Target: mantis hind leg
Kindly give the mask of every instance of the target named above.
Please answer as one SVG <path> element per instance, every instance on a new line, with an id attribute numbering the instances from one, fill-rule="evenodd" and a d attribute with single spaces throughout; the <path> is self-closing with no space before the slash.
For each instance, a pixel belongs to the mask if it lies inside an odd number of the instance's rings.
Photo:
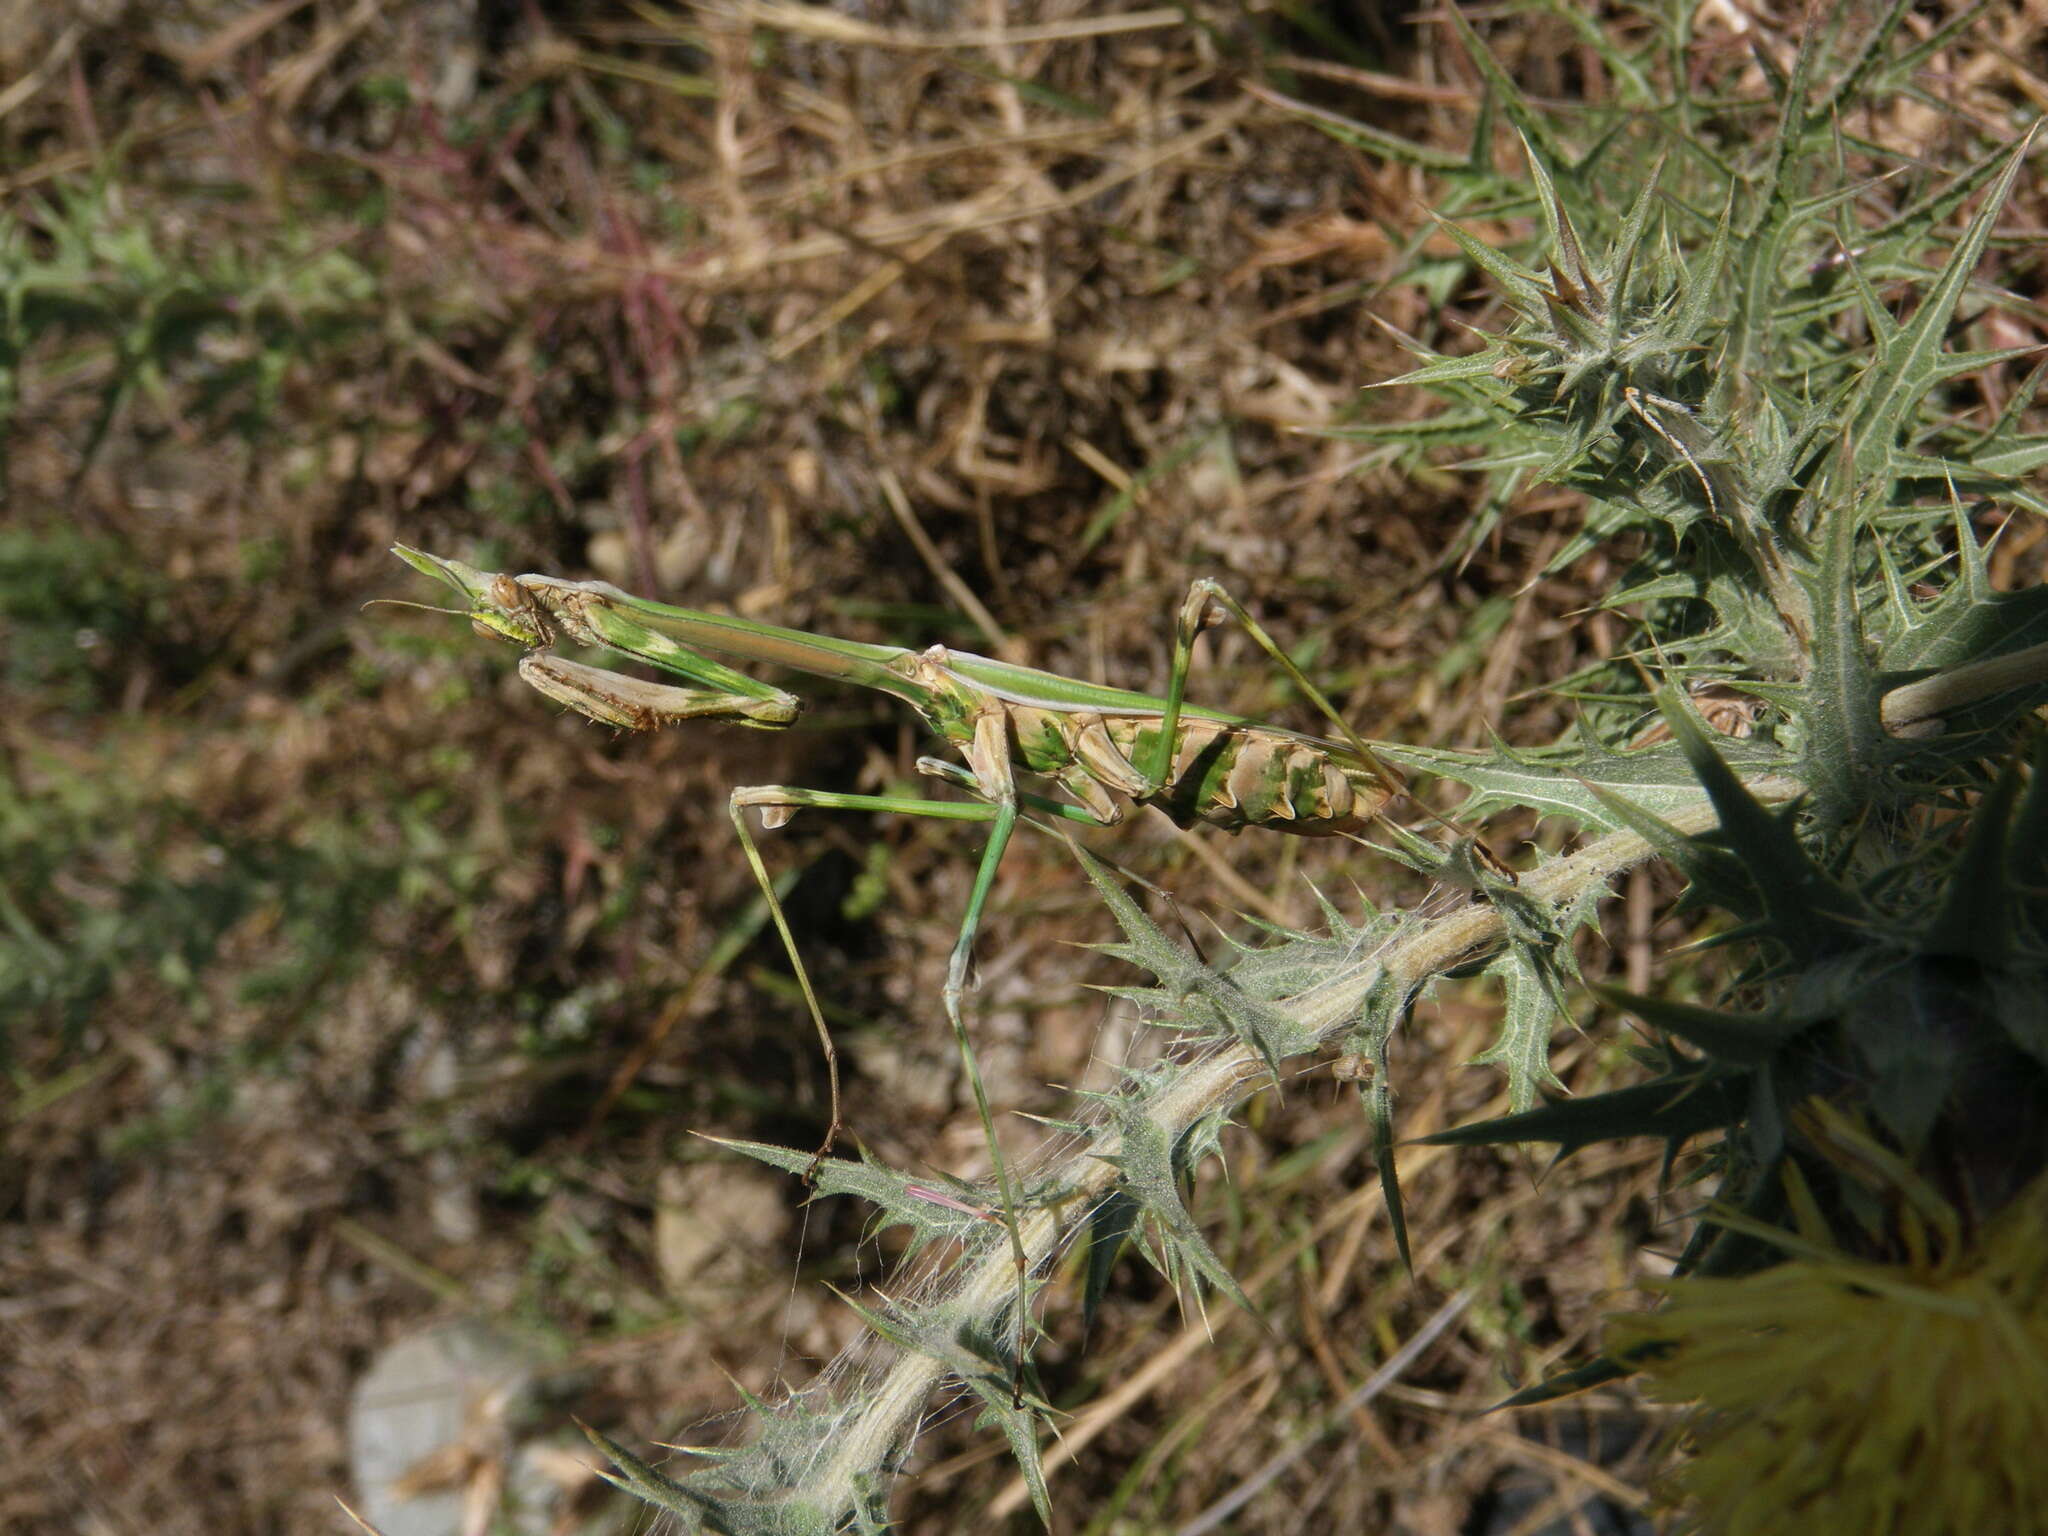
<path id="1" fill-rule="evenodd" d="M 1164 787 L 1171 772 L 1175 741 L 1184 704 L 1195 639 L 1203 629 L 1212 603 L 1228 613 L 1336 729 L 1345 746 L 1379 775 L 1396 795 L 1406 786 L 1400 773 L 1375 755 L 1325 695 L 1306 676 L 1282 647 L 1225 588 L 1209 577 L 1193 580 L 1177 617 L 1173 655 L 1159 734 L 1147 761 L 1136 764 L 1152 783 L 1153 792 Z"/>
<path id="2" fill-rule="evenodd" d="M 1308 678 L 1275 639 L 1226 589 L 1209 577 L 1193 580 L 1177 618 L 1174 650 L 1158 741 L 1148 760 L 1137 765 L 1157 790 L 1164 787 L 1171 773 L 1175 740 L 1185 697 L 1194 641 L 1204 626 L 1212 602 L 1225 611 L 1251 637 L 1335 729 L 1341 742 L 1378 776 L 1393 797 L 1406 793 L 1406 783 L 1399 771 L 1372 752 L 1337 708 Z M 1510 869 L 1481 840 L 1472 838 L 1481 858 L 1498 874 L 1511 883 L 1516 879 Z M 1423 813 L 1461 836 L 1473 836 L 1455 822 L 1416 802 Z"/>

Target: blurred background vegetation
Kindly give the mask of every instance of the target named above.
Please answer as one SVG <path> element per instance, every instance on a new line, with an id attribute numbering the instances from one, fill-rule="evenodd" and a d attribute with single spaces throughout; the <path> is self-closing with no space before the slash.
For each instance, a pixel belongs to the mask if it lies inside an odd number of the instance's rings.
<path id="1" fill-rule="evenodd" d="M 692 1131 L 813 1145 L 823 1125 L 823 1068 L 724 817 L 731 785 L 779 781 L 877 792 L 912 780 L 918 732 L 886 703 L 845 695 L 777 737 L 720 727 L 621 740 L 543 704 L 460 621 L 361 606 L 383 596 L 437 601 L 386 554 L 392 541 L 862 638 L 947 643 L 1134 688 L 1157 687 L 1187 580 L 1212 574 L 1249 601 L 1367 735 L 1451 747 L 1554 738 L 1564 717 L 1521 693 L 1612 647 L 1609 620 L 1574 618 L 1613 575 L 1601 556 L 1535 583 L 1579 516 L 1574 497 L 1538 492 L 1471 550 L 1466 484 L 1324 434 L 1361 413 L 1360 388 L 1408 367 L 1396 331 L 1448 351 L 1499 302 L 1424 214 L 1438 187 L 1323 130 L 1322 113 L 1463 151 L 1482 89 L 1440 18 L 1396 7 L 1094 8 L 338 0 L 56 6 L 0 2 L 0 416 L 0 1527 L 169 1533 L 339 1529 L 349 1387 L 381 1346 L 439 1318 L 485 1316 L 547 1349 L 559 1406 L 624 1437 L 679 1433 L 833 1354 L 856 1324 L 827 1294 L 887 1251 L 792 1182 L 728 1165 Z M 1092 1333 L 1049 1342 L 1048 1386 L 1095 1405 L 1054 1472 L 1057 1505 L 1151 1531 L 1208 1506 L 1343 1397 L 1441 1299 L 1401 1274 L 1354 1098 L 1321 1073 L 1259 1101 L 1227 1182 L 1205 1181 L 1197 1211 L 1275 1331 L 1193 1311 L 1130 1265 Z M 1640 1273 L 1660 1148 L 1589 1157 L 1566 1188 L 1538 1190 L 1516 1157 L 1431 1150 L 1404 1164 L 1419 1272 L 1480 1295 L 1428 1368 L 1351 1416 L 1233 1529 L 1536 1530 L 1598 1493 L 1608 1513 L 1640 1505 L 1656 1417 L 1627 1394 L 1482 1419 L 1474 1411 L 1586 1347 L 1602 1296 Z M 849 1064 L 849 1126 L 895 1162 L 977 1174 L 985 1155 L 934 998 L 973 863 L 947 827 L 808 816 L 770 843 Z M 1118 1055 L 1117 964 L 1077 947 L 1114 934 L 1062 847 L 1024 837 L 1006 862 L 981 945 L 976 1034 L 1004 1106 L 1047 1114 Z M 1314 921 L 1310 882 L 1398 891 L 1398 873 L 1289 839 L 1186 837 L 1148 819 L 1098 842 L 1210 923 Z M 1404 1134 L 1473 1118 L 1499 1090 L 1490 1074 L 1420 1071 L 1482 1050 L 1492 1005 L 1448 990 L 1404 1037 Z M 986 1502 L 1031 1529 L 1011 1467 L 961 1421 L 932 1434 L 899 1511 L 909 1530 L 943 1531 Z M 1596 76 L 1569 13 L 1491 18 L 1485 40 L 1526 92 L 1566 109 Z M 1644 989 L 1650 956 L 1692 935 L 1649 873 L 1632 878 L 1584 969 Z M 1997 8 L 1943 60 L 1958 110 L 2041 90 Z M 1219 634 L 1196 688 L 1206 704 L 1308 724 L 1250 647 Z M 1553 1066 L 1578 1091 L 1613 1080 L 1624 1052 L 1608 1030 L 1560 1042 Z M 1798 18 L 1709 6 L 1700 46 L 1737 52 Z M 623 1528 L 646 1513 L 585 1491 L 584 1512 Z M 2039 190 L 2023 180 L 2011 221 L 2039 228 Z M 1939 162 L 1941 118 L 1909 124 Z"/>

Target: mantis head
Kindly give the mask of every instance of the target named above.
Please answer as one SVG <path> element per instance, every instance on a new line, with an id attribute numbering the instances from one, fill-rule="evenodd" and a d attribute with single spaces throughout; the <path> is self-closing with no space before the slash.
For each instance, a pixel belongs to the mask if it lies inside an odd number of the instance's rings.
<path id="1" fill-rule="evenodd" d="M 441 558 L 402 544 L 395 544 L 392 552 L 421 573 L 441 579 L 456 589 L 467 605 L 473 627 L 478 634 L 508 641 L 529 648 L 545 647 L 553 639 L 541 610 L 513 578 L 505 574 L 484 572 L 457 561 Z"/>

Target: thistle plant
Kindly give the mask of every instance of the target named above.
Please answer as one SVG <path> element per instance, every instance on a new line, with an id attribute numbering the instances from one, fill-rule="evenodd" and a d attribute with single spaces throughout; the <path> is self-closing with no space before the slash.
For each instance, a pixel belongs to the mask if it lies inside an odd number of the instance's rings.
<path id="1" fill-rule="evenodd" d="M 1903 1511 L 1952 1509 L 1970 1461 L 1942 1445 L 1961 1425 L 1999 1425 L 1996 1476 L 1969 1490 L 1977 1526 L 2016 1529 L 2044 1499 L 2039 1404 L 2015 1405 L 2006 1372 L 2048 1372 L 2041 1177 L 2048 1164 L 2048 780 L 2030 716 L 2048 697 L 2048 589 L 1993 590 L 1983 513 L 2048 511 L 2024 478 L 2048 457 L 2048 439 L 2023 432 L 2038 372 L 1991 412 L 1971 389 L 2028 354 L 1958 344 L 1987 297 L 1976 283 L 2035 139 L 2020 127 L 1953 174 L 1922 176 L 1843 124 L 1910 91 L 1948 34 L 1911 39 L 1900 4 L 1858 31 L 1818 25 L 1790 59 L 1757 52 L 1763 97 L 1693 95 L 1686 22 L 1658 8 L 1639 53 L 1600 39 L 1617 110 L 1564 132 L 1464 33 L 1489 94 L 1462 163 L 1362 128 L 1354 140 L 1444 174 L 1448 233 L 1514 316 L 1470 353 L 1426 356 L 1403 380 L 1447 402 L 1432 419 L 1355 434 L 1396 454 L 1483 444 L 1479 541 L 1540 481 L 1579 492 L 1587 514 L 1552 570 L 1601 549 L 1627 568 L 1601 603 L 1633 630 L 1629 648 L 1553 685 L 1580 717 L 1567 739 L 1477 754 L 1374 744 L 1389 761 L 1467 786 L 1463 815 L 1536 813 L 1574 823 L 1584 841 L 1503 880 L 1467 851 L 1398 848 L 1451 894 L 1412 911 L 1371 911 L 1213 961 L 1155 926 L 1106 869 L 1078 854 L 1125 934 L 1115 952 L 1157 979 L 1128 991 L 1175 1048 L 1077 1109 L 1054 1149 L 1015 1177 L 1015 1255 L 988 1192 L 851 1160 L 816 1169 L 819 1194 L 855 1196 L 910 1233 L 915 1268 L 862 1314 L 873 1337 L 807 1390 L 749 1408 L 753 1432 L 703 1471 L 675 1480 L 607 1441 L 625 1483 L 696 1528 L 753 1533 L 882 1529 L 892 1469 L 937 1392 L 969 1400 L 1007 1443 L 1050 1522 L 1031 1369 L 1032 1303 L 1056 1254 L 1084 1243 L 1087 1307 L 1123 1251 L 1243 1303 L 1184 1200 L 1192 1169 L 1226 1150 L 1229 1115 L 1304 1053 L 1338 1044 L 1382 1066 L 1362 1090 L 1399 1232 L 1387 1042 L 1419 997 L 1448 972 L 1489 979 L 1504 1000 L 1500 1037 L 1481 1060 L 1506 1074 L 1512 1113 L 1435 1138 L 1459 1146 L 1535 1142 L 1561 1152 L 1643 1136 L 1703 1154 L 1691 1182 L 1708 1202 L 1678 1262 L 1669 1306 L 1618 1322 L 1605 1354 L 1523 1395 L 1529 1401 L 1642 1371 L 1663 1394 L 1699 1403 L 1694 1459 L 1672 1489 L 1702 1530 L 1810 1529 L 1814 1498 L 1842 1498 L 1840 1529 L 1917 1529 Z M 1650 1031 L 1641 1082 L 1584 1099 L 1547 1099 L 1551 1025 L 1584 994 L 1572 948 L 1616 874 L 1654 858 L 1675 870 L 1721 957 L 1711 1004 L 1591 990 Z M 1819 1348 L 1801 1323 L 1851 1303 L 1864 1353 Z M 1496 249 L 1457 221 L 1531 219 L 1532 249 Z M 1498 120 L 1516 130 L 1527 173 L 1494 169 Z M 749 1144 L 747 1154 L 804 1174 L 808 1153 Z M 1942 1391 L 1980 1396 L 1949 1419 L 1928 1372 L 1953 1366 Z M 1795 1462 L 1810 1443 L 1830 1448 L 1819 1479 Z M 1856 1391 L 1855 1367 L 1898 1389 Z"/>

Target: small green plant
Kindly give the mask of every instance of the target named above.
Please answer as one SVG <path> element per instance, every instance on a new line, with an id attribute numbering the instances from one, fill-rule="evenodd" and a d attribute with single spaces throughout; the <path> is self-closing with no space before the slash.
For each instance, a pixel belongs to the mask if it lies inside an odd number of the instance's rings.
<path id="1" fill-rule="evenodd" d="M 152 226 L 123 205 L 108 165 L 106 176 L 60 193 L 30 219 L 0 219 L 0 421 L 16 410 L 23 370 L 35 363 L 61 371 L 82 370 L 99 379 L 99 409 L 81 449 L 87 463 L 98 453 L 121 412 L 137 396 L 167 399 L 174 376 L 194 385 L 192 399 L 206 417 L 249 437 L 261 436 L 278 411 L 279 396 L 291 367 L 330 351 L 343 336 L 362 333 L 369 323 L 373 281 L 363 266 L 344 251 L 314 245 L 303 228 L 289 226 L 247 249 L 210 229 L 205 237 Z"/>
<path id="2" fill-rule="evenodd" d="M 1530 1401 L 1640 1370 L 1705 1400 L 1690 1517 L 1703 1529 L 1793 1529 L 1816 1492 L 1786 1467 L 1760 1469 L 1773 1509 L 1737 1497 L 1730 1470 L 1755 1445 L 1717 1429 L 1756 1400 L 1712 1402 L 1727 1329 L 1769 1330 L 1771 1285 L 1882 1287 L 1871 1275 L 1995 1276 L 1965 1354 L 2002 1328 L 2043 1348 L 2040 1229 L 2019 1219 L 2048 1165 L 2048 1012 L 2039 1003 L 2048 949 L 2048 757 L 2027 742 L 2029 715 L 2048 698 L 2048 589 L 1992 590 L 1978 508 L 2048 509 L 2023 481 L 2048 453 L 2021 425 L 2035 379 L 1988 413 L 1970 381 L 2011 367 L 2022 350 L 1962 348 L 1998 219 L 2034 148 L 2020 128 L 1954 176 L 1920 178 L 1844 125 L 1918 87 L 1918 73 L 1950 33 L 1911 38 L 1902 4 L 1864 25 L 1816 24 L 1791 58 L 1757 52 L 1764 92 L 1697 87 L 1686 7 L 1644 7 L 1635 46 L 1590 33 L 1613 103 L 1567 130 L 1523 95 L 1450 8 L 1488 92 L 1463 161 L 1361 128 L 1348 137 L 1445 177 L 1448 213 L 1536 223 L 1534 249 L 1501 250 L 1447 222 L 1469 272 L 1493 286 L 1514 320 L 1467 355 L 1429 355 L 1402 380 L 1447 400 L 1431 420 L 1355 432 L 1394 455 L 1473 445 L 1488 492 L 1467 542 L 1486 537 L 1538 481 L 1578 491 L 1588 512 L 1552 569 L 1601 550 L 1627 572 L 1602 601 L 1635 635 L 1628 652 L 1554 684 L 1581 716 L 1567 740 L 1482 754 L 1374 743 L 1380 758 L 1470 787 L 1465 813 L 1543 814 L 1575 823 L 1587 841 L 1504 881 L 1464 851 L 1422 860 L 1457 899 L 1345 919 L 1213 962 L 1154 926 L 1103 867 L 1078 854 L 1126 937 L 1114 952 L 1158 979 L 1131 992 L 1178 1048 L 1081 1106 L 1055 1149 L 990 1192 L 857 1161 L 749 1143 L 738 1150 L 872 1205 L 923 1259 L 863 1320 L 885 1344 L 777 1403 L 750 1403 L 751 1437 L 698 1474 L 674 1480 L 606 1439 L 623 1483 L 699 1530 L 784 1533 L 882 1529 L 893 1468 L 937 1391 L 967 1400 L 1008 1443 L 1047 1522 L 1052 1504 L 1037 1450 L 1048 1407 L 1034 1393 L 1035 1296 L 1057 1254 L 1085 1244 L 1084 1308 L 1094 1307 L 1121 1253 L 1245 1301 L 1186 1204 L 1191 1171 L 1223 1148 L 1230 1114 L 1304 1052 L 1337 1045 L 1379 1065 L 1361 1090 L 1404 1253 L 1386 1045 L 1419 996 L 1452 971 L 1499 987 L 1502 1032 L 1481 1060 L 1505 1073 L 1512 1112 L 1436 1138 L 1463 1146 L 1546 1141 L 1566 1153 L 1624 1137 L 1701 1148 L 1714 1204 L 1686 1247 L 1670 1311 L 1620 1325 L 1609 1353 L 1523 1396 Z M 1572 946 L 1616 874 L 1655 858 L 1683 875 L 1693 907 L 1720 915 L 1726 994 L 1710 1006 L 1598 991 L 1650 1028 L 1643 1082 L 1580 1100 L 1546 1102 L 1549 1033 L 1579 984 Z M 1979 1523 L 2014 1524 L 2048 1492 L 2027 1457 L 2007 1456 Z M 1872 1529 L 1915 1500 L 1946 1509 L 1947 1488 L 1897 1483 L 1856 1495 Z M 1830 1444 L 1856 1439 L 1853 1396 L 1801 1398 Z M 1517 134 L 1527 176 L 1494 168 L 1500 119 Z M 1892 1414 L 1899 1445 L 1942 1427 Z M 1933 1455 L 1913 1464 L 1938 1481 L 1960 1460 Z"/>
<path id="3" fill-rule="evenodd" d="M 40 691 L 66 708 L 83 712 L 99 703 L 121 675 L 107 658 L 133 656 L 163 615 L 165 584 L 114 540 L 93 537 L 71 529 L 40 533 L 24 528 L 0 529 L 0 633 L 6 640 L 5 684 L 11 688 Z"/>

